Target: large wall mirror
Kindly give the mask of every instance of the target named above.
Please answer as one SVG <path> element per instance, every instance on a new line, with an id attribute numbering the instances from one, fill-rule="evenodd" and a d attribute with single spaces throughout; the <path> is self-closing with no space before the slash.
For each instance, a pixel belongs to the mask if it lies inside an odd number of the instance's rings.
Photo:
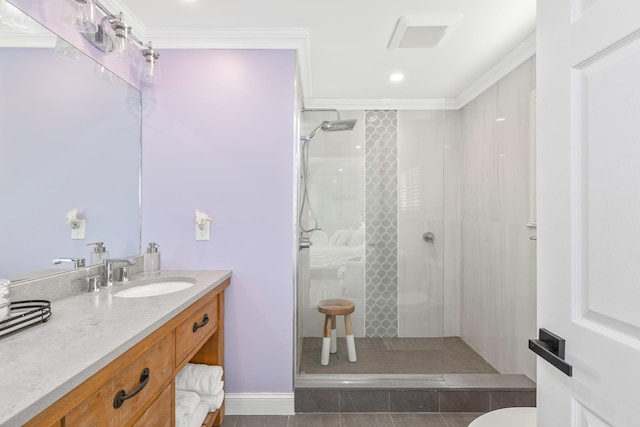
<path id="1" fill-rule="evenodd" d="M 12 6 L 0 0 L 3 4 L 0 28 L 0 277 L 16 280 L 57 273 L 62 269 L 74 268 L 71 264 L 52 265 L 55 258 L 85 258 L 89 266 L 91 248 L 87 244 L 98 241 L 104 242 L 110 257 L 123 257 L 140 253 L 140 92 L 36 23 L 27 33 L 17 30 L 11 21 L 20 18 L 7 18 L 7 8 Z M 85 221 L 85 239 L 72 239 L 72 230 L 66 215 L 77 208 L 77 217 Z"/>

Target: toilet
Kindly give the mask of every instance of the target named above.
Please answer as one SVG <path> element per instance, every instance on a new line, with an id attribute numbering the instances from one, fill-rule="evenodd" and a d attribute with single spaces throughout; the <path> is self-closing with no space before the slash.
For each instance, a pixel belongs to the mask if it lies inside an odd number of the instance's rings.
<path id="1" fill-rule="evenodd" d="M 514 407 L 495 410 L 482 415 L 470 423 L 468 427 L 536 427 L 536 407 Z"/>

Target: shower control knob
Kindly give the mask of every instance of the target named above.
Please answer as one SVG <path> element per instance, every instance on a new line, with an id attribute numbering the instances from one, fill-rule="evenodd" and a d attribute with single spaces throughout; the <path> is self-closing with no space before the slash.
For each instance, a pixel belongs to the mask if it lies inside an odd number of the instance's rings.
<path id="1" fill-rule="evenodd" d="M 429 243 L 433 243 L 434 241 L 435 235 L 431 232 L 425 232 L 422 237 L 425 242 Z"/>
<path id="2" fill-rule="evenodd" d="M 313 244 L 309 238 L 301 238 L 299 242 L 299 250 L 305 249 L 309 249 Z"/>

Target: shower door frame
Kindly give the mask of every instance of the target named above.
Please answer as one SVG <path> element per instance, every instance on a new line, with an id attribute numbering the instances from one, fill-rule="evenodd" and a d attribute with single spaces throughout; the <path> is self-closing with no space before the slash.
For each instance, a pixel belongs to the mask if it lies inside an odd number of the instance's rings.
<path id="1" fill-rule="evenodd" d="M 295 388 L 323 387 L 354 388 L 372 387 L 391 388 L 395 387 L 418 388 L 423 388 L 427 385 L 440 386 L 445 382 L 444 372 L 437 374 L 393 374 L 375 373 L 353 374 L 306 374 L 300 373 L 300 362 L 303 334 L 297 335 L 304 329 L 300 326 L 301 316 L 299 308 L 299 293 L 301 266 L 299 249 L 300 237 L 298 219 L 298 210 L 300 206 L 301 179 L 300 174 L 300 163 L 302 152 L 302 143 L 300 139 L 302 124 L 301 114 L 298 114 L 298 136 L 295 157 L 296 161 L 295 192 L 296 199 L 294 204 L 296 208 L 294 223 L 295 223 L 295 255 L 294 324 L 294 363 L 293 372 Z M 442 340 L 444 337 L 444 302 L 443 300 L 442 313 Z M 444 292 L 444 276 L 443 274 L 441 285 Z M 362 109 L 363 117 L 366 113 L 367 109 Z M 444 187 L 444 173 L 441 181 Z M 398 146 L 399 136 L 396 142 L 396 147 Z M 444 218 L 443 220 L 443 233 L 444 231 Z M 444 113 L 444 108 L 439 109 Z M 442 207 L 444 210 L 444 198 Z M 308 280 L 306 286 L 310 286 Z M 400 115 L 400 110 L 396 110 Z"/>

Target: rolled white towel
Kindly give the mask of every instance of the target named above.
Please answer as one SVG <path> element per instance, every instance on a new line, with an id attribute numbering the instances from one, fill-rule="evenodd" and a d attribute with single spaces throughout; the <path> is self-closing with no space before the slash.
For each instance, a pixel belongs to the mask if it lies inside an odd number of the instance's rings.
<path id="1" fill-rule="evenodd" d="M 223 370 L 221 366 L 213 366 L 201 364 L 194 364 L 188 363 L 178 374 L 175 379 L 176 389 L 193 391 L 201 395 L 211 395 L 215 394 L 215 390 L 222 378 Z"/>
<path id="2" fill-rule="evenodd" d="M 201 397 L 195 392 L 183 390 L 176 390 L 175 397 L 175 402 L 176 408 L 175 413 L 176 427 L 187 427 L 188 423 L 201 400 Z"/>
<path id="3" fill-rule="evenodd" d="M 209 411 L 209 408 L 207 404 L 201 401 L 196 408 L 193 413 L 186 427 L 201 427 Z"/>
<path id="4" fill-rule="evenodd" d="M 224 391 L 224 381 L 220 381 L 216 386 L 212 394 L 210 395 L 216 395 Z"/>
<path id="5" fill-rule="evenodd" d="M 224 400 L 224 390 L 215 395 L 202 395 L 200 396 L 203 402 L 205 402 L 208 406 L 209 411 L 212 412 L 220 408 Z"/>
<path id="6" fill-rule="evenodd" d="M 186 406 L 176 406 L 175 417 L 175 427 L 187 427 L 191 417 L 191 414 Z"/>

